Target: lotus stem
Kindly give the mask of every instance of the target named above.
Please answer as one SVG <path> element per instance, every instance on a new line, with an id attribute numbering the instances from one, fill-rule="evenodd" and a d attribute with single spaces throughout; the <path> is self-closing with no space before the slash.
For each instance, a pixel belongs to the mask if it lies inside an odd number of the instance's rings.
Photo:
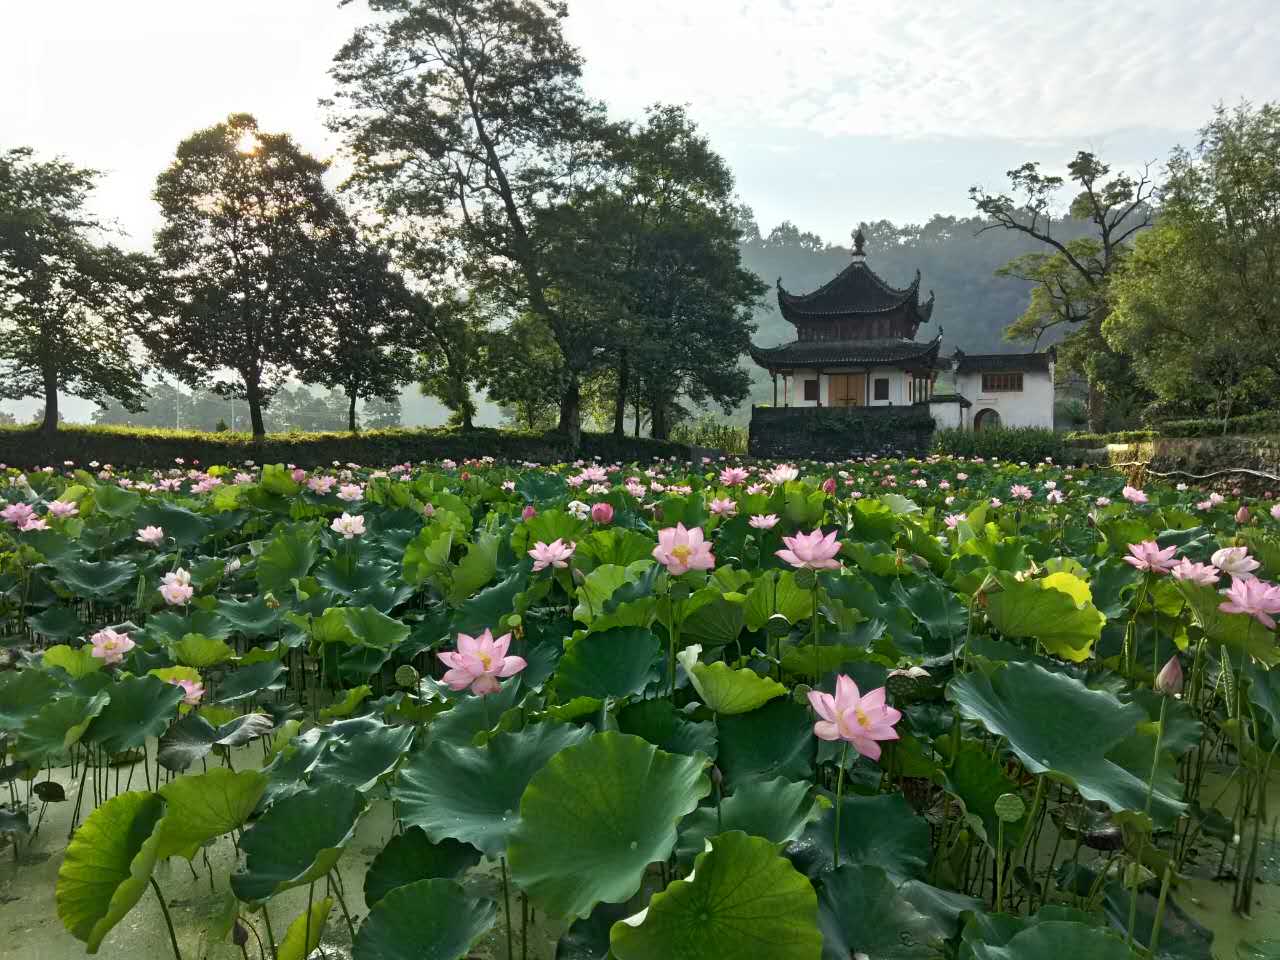
<path id="1" fill-rule="evenodd" d="M 161 890 L 153 875 L 149 880 L 159 902 L 170 938 L 176 960 L 182 960 L 180 951 L 174 928 L 169 911 Z"/>
<path id="2" fill-rule="evenodd" d="M 507 955 L 508 960 L 514 960 L 513 947 L 512 922 L 505 855 L 500 858 L 500 863 L 506 925 Z"/>
<path id="3" fill-rule="evenodd" d="M 267 904 L 263 904 L 262 908 L 264 920 L 268 935 L 268 942 L 270 946 L 273 960 L 278 960 L 277 946 L 273 931 L 271 927 L 269 913 L 269 908 Z"/>
<path id="4" fill-rule="evenodd" d="M 1157 950 L 1162 930 L 1162 922 L 1172 871 L 1172 862 L 1166 864 L 1163 874 L 1157 907 L 1149 940 L 1148 949 L 1152 957 L 1158 956 Z"/>
<path id="5" fill-rule="evenodd" d="M 305 916 L 304 927 L 303 956 L 310 954 L 310 938 L 311 916 L 313 903 L 314 881 L 308 885 L 308 896 Z"/>
<path id="6" fill-rule="evenodd" d="M 1002 907 L 1003 895 L 1003 865 L 1004 861 L 1003 846 L 1004 820 L 998 817 L 997 830 L 997 839 L 995 863 L 996 886 L 995 891 L 994 912 L 999 913 Z"/>
<path id="7" fill-rule="evenodd" d="M 356 935 L 356 931 L 345 901 L 341 877 L 334 869 L 330 874 L 336 882 L 332 885 L 332 889 L 337 897 L 339 903 L 353 943 L 354 943 Z"/>
<path id="8" fill-rule="evenodd" d="M 811 626 L 812 641 L 814 646 L 814 687 L 820 686 L 821 676 L 819 645 L 819 588 L 815 578 L 813 593 L 813 608 Z M 843 773 L 843 763 L 840 771 Z"/>
<path id="9" fill-rule="evenodd" d="M 833 853 L 833 869 L 839 869 L 841 816 L 842 810 L 842 793 L 848 749 L 848 741 L 844 741 L 840 760 L 837 781 Z"/>

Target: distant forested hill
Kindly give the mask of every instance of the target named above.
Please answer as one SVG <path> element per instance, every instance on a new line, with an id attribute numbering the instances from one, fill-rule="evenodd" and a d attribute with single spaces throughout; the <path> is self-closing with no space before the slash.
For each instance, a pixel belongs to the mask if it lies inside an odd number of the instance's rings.
<path id="1" fill-rule="evenodd" d="M 1045 248 L 1023 234 L 997 228 L 980 234 L 984 219 L 936 216 L 922 225 L 897 225 L 885 220 L 863 225 L 868 265 L 887 282 L 898 287 L 908 286 L 919 268 L 922 300 L 933 290 L 937 299 L 930 324 L 920 330 L 920 339 L 934 336 L 939 325 L 944 329 L 944 354 L 958 347 L 968 352 L 1016 352 L 1029 347 L 1004 341 L 1002 330 L 1026 308 L 1030 284 L 993 274 L 1015 256 Z M 807 293 L 827 282 L 848 264 L 852 246 L 832 246 L 787 221 L 763 235 L 748 225 L 742 246 L 743 263 L 770 285 L 766 308 L 757 310 L 755 342 L 768 347 L 792 339 L 795 331 L 779 314 L 772 288 L 778 277 L 792 293 Z M 767 373 L 751 364 L 754 374 L 753 402 L 769 402 L 772 396 Z M 1065 220 L 1055 227 L 1055 234 L 1067 240 L 1085 234 L 1088 225 Z M 736 420 L 748 413 L 745 403 Z"/>

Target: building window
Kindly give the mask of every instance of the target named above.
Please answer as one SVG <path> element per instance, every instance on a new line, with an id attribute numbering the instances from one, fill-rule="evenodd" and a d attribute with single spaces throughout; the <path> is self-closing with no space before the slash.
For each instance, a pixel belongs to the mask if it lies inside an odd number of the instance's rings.
<path id="1" fill-rule="evenodd" d="M 1023 388 L 1023 375 L 1020 371 L 1012 373 L 983 373 L 982 378 L 982 389 L 983 393 L 998 392 L 1021 392 Z"/>
<path id="2" fill-rule="evenodd" d="M 819 400 L 819 381 L 816 379 L 808 379 L 804 381 L 804 400 L 808 402 L 815 402 Z"/>
<path id="3" fill-rule="evenodd" d="M 876 378 L 874 381 L 874 399 L 877 401 L 887 401 L 889 398 L 889 384 L 890 382 L 888 378 Z"/>

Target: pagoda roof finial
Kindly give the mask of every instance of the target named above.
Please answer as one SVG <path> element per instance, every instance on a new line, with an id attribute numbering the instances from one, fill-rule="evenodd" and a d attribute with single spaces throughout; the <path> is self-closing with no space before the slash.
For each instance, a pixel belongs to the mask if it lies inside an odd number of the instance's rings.
<path id="1" fill-rule="evenodd" d="M 852 235 L 854 245 L 853 256 L 858 258 L 865 257 L 865 252 L 864 247 L 866 239 L 860 225 Z"/>

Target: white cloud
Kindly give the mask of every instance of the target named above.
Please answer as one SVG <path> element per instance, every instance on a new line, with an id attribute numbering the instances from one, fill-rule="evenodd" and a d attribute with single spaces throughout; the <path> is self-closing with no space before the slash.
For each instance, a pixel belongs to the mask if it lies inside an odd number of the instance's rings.
<path id="1" fill-rule="evenodd" d="M 901 137 L 976 136 L 1025 140 L 1081 136 L 1138 125 L 1182 130 L 1202 125 L 1216 101 L 1273 97 L 1280 88 L 1280 65 L 1271 46 L 1280 32 L 1280 4 L 1273 0 L 1164 0 L 1118 3 L 1107 0 L 893 0 L 877 3 L 858 0 L 572 0 L 567 33 L 586 53 L 588 84 L 620 113 L 632 113 L 652 101 L 689 102 L 705 124 L 804 129 L 821 133 Z"/>

